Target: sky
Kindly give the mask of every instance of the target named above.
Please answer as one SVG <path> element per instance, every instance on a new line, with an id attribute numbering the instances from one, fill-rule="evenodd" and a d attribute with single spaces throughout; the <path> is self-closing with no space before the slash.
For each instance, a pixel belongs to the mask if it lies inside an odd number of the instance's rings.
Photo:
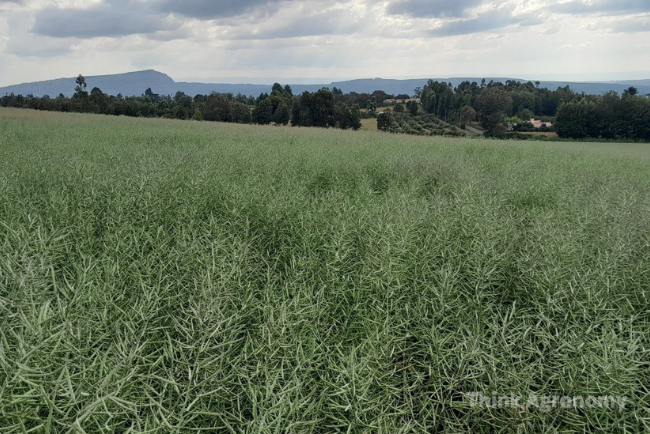
<path id="1" fill-rule="evenodd" d="M 166 73 L 178 81 L 253 83 L 327 83 L 338 79 L 377 78 L 509 77 L 536 80 L 615 80 L 650 78 L 650 0 L 234 0 L 0 0 L 0 86 L 65 77 L 99 75 L 151 69 Z"/>

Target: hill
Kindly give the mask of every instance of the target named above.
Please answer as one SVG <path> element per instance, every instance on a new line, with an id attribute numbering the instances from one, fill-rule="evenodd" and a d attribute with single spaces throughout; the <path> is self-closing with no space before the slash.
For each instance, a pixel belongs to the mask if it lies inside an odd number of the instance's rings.
<path id="1" fill-rule="evenodd" d="M 189 95 L 208 94 L 212 92 L 251 95 L 256 96 L 263 92 L 270 92 L 271 80 L 268 85 L 252 84 L 198 83 L 186 82 L 176 82 L 166 74 L 153 70 L 148 70 L 113 75 L 85 76 L 89 91 L 96 86 L 107 94 L 115 95 L 120 94 L 125 96 L 142 95 L 148 87 L 154 92 L 163 95 L 173 95 L 179 90 Z M 376 90 L 382 90 L 390 94 L 412 94 L 414 89 L 425 85 L 428 79 L 408 79 L 404 80 L 376 78 L 374 79 L 362 79 L 332 82 L 328 84 L 290 84 L 295 94 L 307 91 L 313 92 L 323 87 L 337 87 L 346 92 L 371 93 Z M 540 86 L 554 90 L 569 85 L 574 91 L 589 94 L 602 94 L 611 90 L 621 93 L 631 86 L 636 86 L 641 94 L 650 94 L 650 79 L 613 82 L 562 82 L 548 81 L 540 82 Z M 75 77 L 0 87 L 0 96 L 12 93 L 16 94 L 40 96 L 47 95 L 54 97 L 62 94 L 69 97 L 74 93 Z M 435 80 L 449 82 L 456 86 L 464 81 L 475 81 L 480 83 L 483 78 L 469 77 L 437 78 Z M 500 77 L 486 77 L 486 81 L 494 80 L 504 82 L 508 80 L 529 81 L 524 79 Z"/>
<path id="2" fill-rule="evenodd" d="M 147 88 L 152 88 L 156 93 L 167 94 L 175 91 L 176 84 L 173 79 L 165 74 L 152 70 L 148 70 L 112 75 L 90 76 L 85 77 L 89 92 L 94 87 L 100 88 L 103 92 L 113 95 L 121 94 L 127 96 L 143 94 Z M 53 97 L 63 94 L 67 97 L 74 95 L 75 81 L 76 77 L 21 84 L 0 88 L 0 95 L 11 93 L 24 95 L 31 94 L 38 96 L 49 95 Z"/>

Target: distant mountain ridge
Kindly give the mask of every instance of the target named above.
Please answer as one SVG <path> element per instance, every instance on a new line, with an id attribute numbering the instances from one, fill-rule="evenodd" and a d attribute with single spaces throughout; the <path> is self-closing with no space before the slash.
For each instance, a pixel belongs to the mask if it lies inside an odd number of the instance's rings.
<path id="1" fill-rule="evenodd" d="M 256 96 L 263 92 L 270 92 L 272 85 L 176 82 L 166 74 L 153 70 L 146 70 L 120 74 L 85 77 L 89 92 L 95 87 L 110 95 L 137 96 L 144 94 L 146 89 L 151 88 L 154 93 L 173 96 L 178 90 L 192 96 L 214 92 L 239 94 Z M 307 91 L 313 92 L 323 87 L 337 87 L 344 92 L 371 93 L 376 90 L 382 90 L 389 94 L 406 94 L 411 95 L 416 87 L 423 87 L 429 79 L 407 79 L 403 80 L 374 78 L 333 82 L 328 84 L 289 84 L 295 95 Z M 540 86 L 553 90 L 567 85 L 576 92 L 590 94 L 602 94 L 612 90 L 621 93 L 631 86 L 636 87 L 642 95 L 650 94 L 650 79 L 609 82 L 572 82 L 540 81 Z M 68 97 L 74 95 L 75 77 L 0 87 L 0 96 L 12 93 L 16 94 L 55 97 L 61 94 Z M 483 78 L 467 77 L 457 78 L 434 78 L 434 80 L 449 82 L 456 86 L 464 81 L 480 83 Z M 510 80 L 525 82 L 530 80 L 501 77 L 485 77 L 487 83 L 491 80 L 504 82 Z"/>

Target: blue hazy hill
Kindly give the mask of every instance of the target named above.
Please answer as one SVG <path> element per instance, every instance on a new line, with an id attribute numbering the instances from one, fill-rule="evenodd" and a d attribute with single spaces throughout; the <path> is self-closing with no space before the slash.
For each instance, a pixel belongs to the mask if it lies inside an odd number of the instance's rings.
<path id="1" fill-rule="evenodd" d="M 237 84 L 176 82 L 166 74 L 153 70 L 148 70 L 128 73 L 85 77 L 89 91 L 95 87 L 110 95 L 137 96 L 141 95 L 150 87 L 154 93 L 165 95 L 173 95 L 179 90 L 189 95 L 206 94 L 213 92 L 239 94 L 256 96 L 263 92 L 270 92 L 273 80 L 269 80 L 269 84 Z M 404 80 L 376 78 L 372 79 L 361 79 L 319 84 L 290 84 L 295 95 L 307 91 L 313 92 L 323 87 L 337 87 L 344 92 L 371 93 L 376 90 L 382 90 L 389 94 L 413 94 L 414 89 L 425 85 L 428 79 L 408 79 Z M 575 82 L 541 81 L 540 86 L 554 90 L 568 85 L 576 92 L 590 94 L 602 94 L 612 90 L 621 93 L 632 85 L 638 88 L 640 94 L 650 94 L 650 79 L 612 82 Z M 73 95 L 76 77 L 51 80 L 0 87 L 0 96 L 12 93 L 16 94 L 55 97 L 61 94 L 69 97 Z M 434 78 L 434 80 L 449 82 L 456 86 L 466 80 L 480 83 L 483 78 L 469 77 L 458 78 Z M 527 81 L 522 79 L 501 77 L 486 77 L 486 82 L 491 80 L 505 82 L 506 80 Z"/>

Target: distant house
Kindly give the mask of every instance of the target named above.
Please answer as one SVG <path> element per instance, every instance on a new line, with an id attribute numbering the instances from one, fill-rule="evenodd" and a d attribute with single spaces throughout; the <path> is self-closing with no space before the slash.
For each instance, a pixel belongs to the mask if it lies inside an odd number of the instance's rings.
<path id="1" fill-rule="evenodd" d="M 410 98 L 408 99 L 387 99 L 383 101 L 385 105 L 404 104 L 413 101 L 419 104 L 421 99 L 417 98 Z"/>
<path id="2" fill-rule="evenodd" d="M 534 128 L 538 128 L 545 127 L 552 128 L 553 126 L 554 125 L 550 122 L 543 122 L 540 120 L 531 119 L 529 123 L 533 124 Z"/>

